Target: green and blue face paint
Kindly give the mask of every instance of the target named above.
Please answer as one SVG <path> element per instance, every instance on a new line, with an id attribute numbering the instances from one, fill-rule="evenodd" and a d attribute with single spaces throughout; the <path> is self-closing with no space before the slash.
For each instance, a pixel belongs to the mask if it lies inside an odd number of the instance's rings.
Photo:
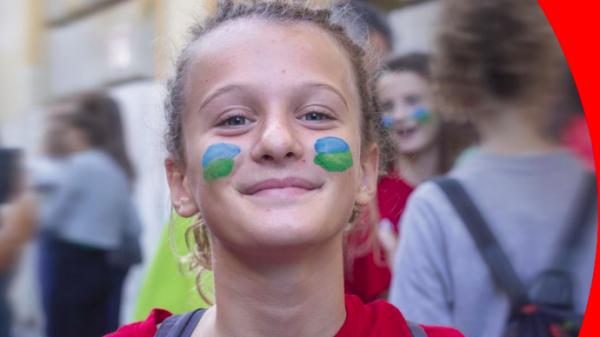
<path id="1" fill-rule="evenodd" d="M 317 155 L 314 159 L 314 163 L 322 167 L 326 170 L 332 172 L 342 172 L 353 166 L 353 161 L 349 146 L 344 140 L 336 137 L 326 137 L 317 140 L 314 146 Z"/>
<path id="2" fill-rule="evenodd" d="M 203 174 L 205 181 L 211 182 L 219 178 L 225 177 L 231 173 L 234 165 L 234 159 L 242 150 L 236 145 L 225 143 L 218 143 L 210 146 L 209 147 L 203 156 L 202 165 L 204 170 Z"/>
<path id="3" fill-rule="evenodd" d="M 426 108 L 422 107 L 417 107 L 413 112 L 411 116 L 414 120 L 416 120 L 419 125 L 421 125 L 425 124 L 429 122 L 431 118 L 431 114 Z"/>
<path id="4" fill-rule="evenodd" d="M 410 117 L 417 122 L 418 126 L 419 125 L 427 124 L 431 119 L 431 113 L 424 107 L 418 107 L 412 111 Z M 382 124 L 384 128 L 389 130 L 393 129 L 394 122 L 394 118 L 390 116 L 384 116 L 382 119 Z"/>
<path id="5" fill-rule="evenodd" d="M 383 116 L 382 120 L 382 124 L 384 128 L 388 130 L 392 130 L 393 129 L 394 121 L 393 117 L 387 116 Z"/>

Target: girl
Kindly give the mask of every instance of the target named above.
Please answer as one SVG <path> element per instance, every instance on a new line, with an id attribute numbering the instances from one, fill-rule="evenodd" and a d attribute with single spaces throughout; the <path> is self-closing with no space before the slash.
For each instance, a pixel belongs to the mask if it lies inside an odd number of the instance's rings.
<path id="1" fill-rule="evenodd" d="M 63 110 L 59 118 L 62 141 L 69 153 L 68 163 L 64 165 L 62 175 L 56 191 L 42 208 L 41 215 L 40 275 L 42 283 L 42 293 L 46 318 L 46 334 L 50 337 L 101 336 L 117 328 L 122 286 L 126 275 L 132 248 L 136 248 L 131 239 L 139 236 L 140 224 L 129 193 L 133 173 L 125 152 L 118 106 L 113 100 L 103 95 L 93 94 L 76 98 L 63 105 Z M 121 248 L 123 243 L 127 243 L 127 247 Z"/>
<path id="2" fill-rule="evenodd" d="M 193 31 L 194 39 L 180 57 L 167 102 L 168 127 L 167 142 L 170 155 L 165 162 L 173 205 L 180 217 L 198 217 L 191 229 L 195 242 L 191 265 L 214 270 L 216 306 L 164 321 L 169 313 L 155 310 L 146 321 L 125 327 L 111 336 L 412 336 L 407 323 L 395 308 L 382 301 L 366 307 L 358 298 L 343 294 L 343 232 L 357 215 L 357 208 L 368 205 L 376 191 L 379 152 L 377 144 L 382 136 L 378 114 L 374 109 L 362 52 L 344 33 L 342 28 L 330 23 L 330 11 L 307 7 L 306 2 L 275 1 L 234 4 L 230 1 L 221 1 L 215 16 Z M 426 328 L 428 336 L 461 336 L 454 329 Z"/>
<path id="3" fill-rule="evenodd" d="M 370 302 L 379 298 L 386 298 L 391 281 L 391 272 L 388 266 L 392 266 L 398 238 L 398 225 L 408 197 L 417 185 L 426 180 L 448 172 L 457 156 L 474 140 L 474 134 L 469 124 L 445 121 L 434 108 L 434 101 L 430 72 L 430 58 L 427 54 L 414 53 L 391 59 L 384 63 L 381 73 L 377 80 L 377 97 L 384 113 L 383 122 L 395 140 L 394 144 L 400 153 L 386 164 L 384 168 L 389 173 L 380 179 L 377 190 L 377 203 L 370 210 L 378 216 L 364 232 L 352 233 L 349 237 L 349 243 L 353 247 L 347 250 L 355 255 L 350 275 L 346 276 L 346 292 L 357 295 L 365 302 Z M 378 246 L 370 243 L 378 239 L 381 244 L 382 252 Z M 377 230 L 377 238 L 370 232 L 369 227 Z"/>

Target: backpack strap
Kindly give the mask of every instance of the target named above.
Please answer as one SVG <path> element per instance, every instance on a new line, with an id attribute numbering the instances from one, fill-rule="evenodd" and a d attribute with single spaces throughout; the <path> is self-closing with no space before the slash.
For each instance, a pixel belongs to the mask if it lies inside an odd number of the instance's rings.
<path id="1" fill-rule="evenodd" d="M 433 180 L 443 191 L 463 221 L 474 240 L 477 247 L 488 267 L 496 284 L 502 288 L 507 294 L 510 300 L 513 311 L 518 308 L 530 302 L 525 288 L 513 268 L 505 253 L 502 249 L 483 217 L 460 183 L 456 179 L 449 177 L 443 177 Z"/>
<path id="2" fill-rule="evenodd" d="M 205 313 L 207 309 L 200 309 L 183 314 L 171 316 L 164 320 L 161 324 L 157 332 L 153 337 L 190 337 L 193 331 Z"/>
<path id="3" fill-rule="evenodd" d="M 557 270 L 569 270 L 574 252 L 579 245 L 587 226 L 592 223 L 590 220 L 596 209 L 598 196 L 597 183 L 597 179 L 595 173 L 587 173 L 582 182 L 579 196 L 574 200 L 574 204 L 568 219 L 567 231 L 564 237 L 564 240 L 553 261 L 552 269 Z"/>
<path id="4" fill-rule="evenodd" d="M 407 324 L 411 333 L 411 336 L 414 337 L 427 337 L 427 335 L 424 329 L 418 324 L 410 321 L 406 321 Z"/>

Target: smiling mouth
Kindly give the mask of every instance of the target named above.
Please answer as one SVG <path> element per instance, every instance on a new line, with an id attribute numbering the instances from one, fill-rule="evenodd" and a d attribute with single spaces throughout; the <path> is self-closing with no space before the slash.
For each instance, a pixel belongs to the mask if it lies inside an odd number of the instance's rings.
<path id="1" fill-rule="evenodd" d="M 320 186 L 308 180 L 296 177 L 290 177 L 283 179 L 271 179 L 265 180 L 253 185 L 242 194 L 253 196 L 276 197 L 280 197 L 300 195 L 313 191 L 319 188 Z"/>
<path id="2" fill-rule="evenodd" d="M 418 129 L 417 125 L 413 127 L 409 127 L 405 128 L 397 129 L 396 133 L 399 137 L 404 138 L 408 138 L 412 136 Z"/>

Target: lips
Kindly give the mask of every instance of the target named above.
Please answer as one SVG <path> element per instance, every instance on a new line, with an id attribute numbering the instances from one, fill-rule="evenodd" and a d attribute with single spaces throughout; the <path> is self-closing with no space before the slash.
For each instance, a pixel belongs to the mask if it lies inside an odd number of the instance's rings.
<path id="1" fill-rule="evenodd" d="M 412 127 L 399 128 L 396 130 L 396 134 L 402 138 L 407 138 L 411 136 L 417 131 L 418 127 L 416 126 Z"/>
<path id="2" fill-rule="evenodd" d="M 270 179 L 262 181 L 253 185 L 244 191 L 243 190 L 243 194 L 250 195 L 256 195 L 265 194 L 271 192 L 276 192 L 286 190 L 292 194 L 296 194 L 304 192 L 308 192 L 320 188 L 317 184 L 305 179 L 296 177 L 289 177 L 284 179 Z"/>

